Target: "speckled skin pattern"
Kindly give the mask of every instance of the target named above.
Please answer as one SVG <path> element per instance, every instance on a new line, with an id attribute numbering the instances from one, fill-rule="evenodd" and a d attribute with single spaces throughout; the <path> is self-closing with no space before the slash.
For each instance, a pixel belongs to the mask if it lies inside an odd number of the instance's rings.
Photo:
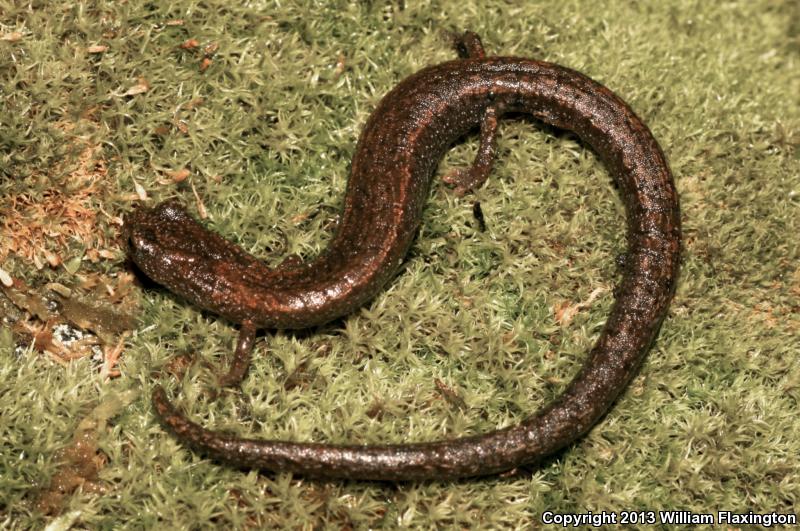
<path id="1" fill-rule="evenodd" d="M 237 466 L 293 472 L 308 476 L 388 480 L 445 479 L 493 474 L 534 462 L 576 440 L 603 416 L 634 375 L 656 335 L 674 291 L 679 267 L 680 231 L 678 199 L 665 157 L 647 127 L 622 100 L 608 89 L 577 72 L 554 64 L 516 57 L 484 57 L 480 46 L 467 43 L 469 57 L 429 67 L 407 78 L 383 98 L 365 126 L 355 151 L 340 223 L 326 251 L 307 264 L 288 263 L 273 269 L 194 221 L 179 204 L 171 200 L 152 209 L 138 209 L 125 219 L 130 256 L 144 273 L 196 305 L 244 325 L 237 354 L 251 349 L 254 329 L 305 328 L 345 315 L 372 299 L 396 273 L 418 229 L 436 165 L 452 142 L 479 125 L 485 140 L 494 136 L 493 120 L 509 112 L 524 112 L 556 127 L 571 130 L 595 150 L 616 180 L 626 208 L 628 253 L 612 312 L 582 368 L 559 398 L 519 424 L 485 434 L 435 442 L 365 446 L 243 439 L 210 431 L 190 421 L 169 402 L 162 387 L 156 387 L 152 397 L 160 420 L 179 440 L 215 458 Z"/>

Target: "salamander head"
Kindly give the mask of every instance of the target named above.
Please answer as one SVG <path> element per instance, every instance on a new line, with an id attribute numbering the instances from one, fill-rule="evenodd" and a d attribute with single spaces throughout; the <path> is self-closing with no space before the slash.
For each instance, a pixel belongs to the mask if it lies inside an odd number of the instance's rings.
<path id="1" fill-rule="evenodd" d="M 230 284 L 241 281 L 241 270 L 231 271 L 235 266 L 248 265 L 247 258 L 254 260 L 236 246 L 204 227 L 189 215 L 185 208 L 176 200 L 169 200 L 150 208 L 139 208 L 126 216 L 124 222 L 124 232 L 129 257 L 146 276 L 193 303 L 209 310 L 226 314 L 216 299 L 225 291 L 233 289 Z"/>
<path id="2" fill-rule="evenodd" d="M 128 254 L 134 263 L 153 280 L 172 288 L 170 280 L 176 267 L 180 267 L 180 263 L 192 262 L 202 257 L 202 253 L 190 235 L 199 228 L 203 230 L 188 214 L 183 206 L 176 200 L 169 200 L 151 208 L 141 207 L 126 215 L 124 221 L 124 235 L 127 245 Z"/>
<path id="3" fill-rule="evenodd" d="M 193 218 L 177 200 L 170 200 L 150 208 L 140 208 L 127 215 L 124 222 L 124 233 L 130 258 L 146 276 L 198 306 L 238 322 L 248 319 L 252 313 L 251 309 L 259 304 L 259 299 L 271 298 L 271 289 L 258 291 L 258 297 L 253 296 L 254 291 L 265 285 L 264 279 L 269 276 L 269 270 L 254 257 L 239 247 L 206 228 Z M 270 318 L 267 314 L 263 319 L 264 323 L 270 323 Z"/>

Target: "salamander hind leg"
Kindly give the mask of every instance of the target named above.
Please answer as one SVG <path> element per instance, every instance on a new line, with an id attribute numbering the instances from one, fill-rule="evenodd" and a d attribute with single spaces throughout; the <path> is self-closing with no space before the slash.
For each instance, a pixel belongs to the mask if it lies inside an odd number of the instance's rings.
<path id="1" fill-rule="evenodd" d="M 464 59 L 471 58 L 485 58 L 485 52 L 480 37 L 475 33 L 471 31 L 466 31 L 461 34 L 451 34 L 453 45 L 457 52 L 460 58 Z"/>
<path id="2" fill-rule="evenodd" d="M 498 122 L 496 108 L 488 107 L 484 112 L 481 122 L 480 131 L 480 144 L 475 159 L 469 168 L 461 168 L 453 170 L 443 177 L 444 182 L 455 187 L 455 193 L 460 196 L 481 187 L 491 172 L 496 155 L 496 139 Z"/>
<path id="3" fill-rule="evenodd" d="M 456 195 L 461 196 L 482 186 L 491 171 L 496 154 L 497 113 L 495 107 L 487 107 L 481 119 L 480 130 L 480 145 L 475 159 L 471 167 L 464 169 L 456 169 L 447 174 L 443 179 L 445 183 L 454 186 Z M 460 34 L 452 34 L 452 43 L 461 59 L 482 59 L 486 57 L 486 53 L 479 36 L 471 31 L 466 31 Z"/>
<path id="4" fill-rule="evenodd" d="M 239 385 L 244 378 L 249 368 L 251 361 L 253 348 L 255 340 L 256 328 L 251 322 L 245 321 L 241 326 L 236 348 L 230 367 L 227 373 L 219 377 L 218 383 L 222 387 L 233 387 Z"/>

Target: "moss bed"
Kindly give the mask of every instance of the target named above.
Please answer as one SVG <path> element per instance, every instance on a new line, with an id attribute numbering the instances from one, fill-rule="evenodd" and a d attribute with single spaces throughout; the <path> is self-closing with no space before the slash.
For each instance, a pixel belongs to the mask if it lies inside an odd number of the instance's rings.
<path id="1" fill-rule="evenodd" d="M 136 318 L 124 331 L 102 338 L 101 352 L 68 358 L 7 323 L 0 331 L 0 528 L 56 528 L 525 528 L 542 525 L 542 514 L 635 510 L 797 512 L 800 501 L 800 102 L 800 16 L 796 2 L 787 1 L 511 2 L 249 2 L 240 8 L 222 1 L 124 2 L 0 2 L 0 269 L 32 290 L 54 283 Z M 623 209 L 608 174 L 592 152 L 569 135 L 513 119 L 501 122 L 499 160 L 488 183 L 472 197 L 456 198 L 443 184 L 435 184 L 419 236 L 401 272 L 370 305 L 343 319 L 303 334 L 261 334 L 254 364 L 240 391 L 214 393 L 211 367 L 226 362 L 237 329 L 151 285 L 134 284 L 118 238 L 120 218 L 136 205 L 179 196 L 213 228 L 274 265 L 289 255 L 314 256 L 330 239 L 359 131 L 380 98 L 401 79 L 425 66 L 453 58 L 445 31 L 467 29 L 479 32 L 489 53 L 539 58 L 572 67 L 602 82 L 623 97 L 649 125 L 670 160 L 681 199 L 685 250 L 679 288 L 655 346 L 633 382 L 609 414 L 587 436 L 549 460 L 505 476 L 462 481 L 401 484 L 313 480 L 225 467 L 181 447 L 155 420 L 148 396 L 155 381 L 164 381 L 182 408 L 204 425 L 243 435 L 336 442 L 422 441 L 481 432 L 517 422 L 558 394 L 577 370 L 605 323 L 625 246 Z M 478 143 L 473 135 L 453 148 L 438 167 L 439 174 L 469 164 Z M 480 200 L 488 229 L 479 231 L 471 206 Z M 20 312 L 25 325 L 47 333 L 49 324 Z"/>

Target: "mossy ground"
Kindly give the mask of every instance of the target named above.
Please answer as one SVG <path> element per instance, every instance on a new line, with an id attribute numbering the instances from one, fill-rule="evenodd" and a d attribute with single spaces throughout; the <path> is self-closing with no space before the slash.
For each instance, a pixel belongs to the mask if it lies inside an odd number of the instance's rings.
<path id="1" fill-rule="evenodd" d="M 651 128 L 671 163 L 681 197 L 685 250 L 681 279 L 673 305 L 642 371 L 605 419 L 587 436 L 554 458 L 515 475 L 458 482 L 396 485 L 314 481 L 223 467 L 182 448 L 155 423 L 148 396 L 156 377 L 166 381 L 184 409 L 206 425 L 240 434 L 301 440 L 366 442 L 424 440 L 480 432 L 517 421 L 559 393 L 578 368 L 602 327 L 619 273 L 614 259 L 624 251 L 623 212 L 607 171 L 576 139 L 523 122 L 502 122 L 499 159 L 489 183 L 473 197 L 482 203 L 489 230 L 480 233 L 472 216 L 473 198 L 455 198 L 442 184 L 434 187 L 421 232 L 402 272 L 374 302 L 357 313 L 307 334 L 269 334 L 257 343 L 258 356 L 241 391 L 212 398 L 207 362 L 222 363 L 235 337 L 235 328 L 158 290 L 133 291 L 141 297 L 139 331 L 126 340 L 118 378 L 106 381 L 89 357 L 62 365 L 31 349 L 17 355 L 4 331 L 0 372 L 0 526 L 36 528 L 57 517 L 42 515 L 36 497 L 61 470 L 58 451 L 69 445 L 82 418 L 115 397 L 125 397 L 96 435 L 102 461 L 96 480 L 64 498 L 60 519 L 88 528 L 269 527 L 526 527 L 540 523 L 541 513 L 663 509 L 797 512 L 800 501 L 800 251 L 800 46 L 798 5 L 790 0 L 599 2 L 580 0 L 528 3 L 449 1 L 384 5 L 368 2 L 248 2 L 245 8 L 219 2 L 0 2 L 0 207 L 3 213 L 2 269 L 34 286 L 53 280 L 69 286 L 77 273 L 113 276 L 124 268 L 114 219 L 133 207 L 142 188 L 153 202 L 176 195 L 208 210 L 208 224 L 274 265 L 291 253 L 314 256 L 329 239 L 359 130 L 381 96 L 409 73 L 454 57 L 443 31 L 469 28 L 481 34 L 489 53 L 534 57 L 570 66 L 604 83 L 628 101 Z M 98 212 L 91 231 L 72 229 L 66 217 L 23 237 L 10 230 L 21 205 L 42 205 L 64 184 L 67 198 L 80 196 L 82 212 Z M 468 164 L 477 144 L 474 137 L 452 149 L 438 171 Z M 181 353 L 197 361 L 179 383 L 159 372 Z M 57 255 L 65 265 L 38 270 L 24 250 Z M 461 398 L 455 401 L 437 387 L 437 379 Z"/>

